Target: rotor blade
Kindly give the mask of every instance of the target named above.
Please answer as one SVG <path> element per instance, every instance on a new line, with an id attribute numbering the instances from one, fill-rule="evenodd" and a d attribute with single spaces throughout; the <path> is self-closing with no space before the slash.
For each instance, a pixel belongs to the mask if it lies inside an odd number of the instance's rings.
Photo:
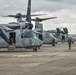
<path id="1" fill-rule="evenodd" d="M 34 14 L 30 16 L 36 16 L 47 15 L 45 14 L 36 14 L 34 15 Z"/>
<path id="2" fill-rule="evenodd" d="M 56 18 L 58 17 L 51 17 L 49 18 L 42 18 L 30 19 L 33 21 L 37 21 L 41 22 L 47 20 Z"/>
<path id="3" fill-rule="evenodd" d="M 1 16 L 4 17 L 12 17 L 16 18 L 18 16 L 14 15 L 8 15 L 6 16 Z"/>
<path id="4" fill-rule="evenodd" d="M 15 15 L 8 15 L 8 17 L 18 17 Z"/>
<path id="5" fill-rule="evenodd" d="M 49 18 L 44 18 L 39 20 L 42 21 L 46 21 L 44 20 L 54 19 L 58 17 L 51 17 Z"/>
<path id="6" fill-rule="evenodd" d="M 36 19 L 31 19 L 31 21 L 36 21 Z"/>
<path id="7" fill-rule="evenodd" d="M 11 17 L 18 18 L 18 15 L 9 15 L 5 16 L 1 16 L 4 17 Z M 45 14 L 34 14 L 32 15 L 30 16 L 36 16 L 47 15 Z M 21 17 L 26 18 L 28 16 L 26 15 L 21 15 Z"/>
<path id="8" fill-rule="evenodd" d="M 30 16 L 36 16 L 47 15 L 45 14 L 34 14 L 32 15 Z M 23 18 L 27 17 L 27 15 L 22 15 Z"/>
<path id="9" fill-rule="evenodd" d="M 15 17 L 16 19 L 17 15 L 8 15 L 6 16 L 1 16 L 4 17 Z M 45 14 L 37 14 L 33 15 L 30 16 L 36 16 L 47 15 Z M 27 17 L 27 15 L 22 15 L 23 18 Z"/>
<path id="10" fill-rule="evenodd" d="M 8 15 L 6 16 L 1 16 L 4 17 L 8 17 L 17 18 L 17 16 L 15 15 Z"/>

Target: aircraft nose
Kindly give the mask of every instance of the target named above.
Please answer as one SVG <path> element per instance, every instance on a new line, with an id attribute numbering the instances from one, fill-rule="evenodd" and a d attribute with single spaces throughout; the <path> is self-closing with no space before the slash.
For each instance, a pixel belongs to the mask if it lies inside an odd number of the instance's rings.
<path id="1" fill-rule="evenodd" d="M 42 45 L 43 43 L 44 42 L 40 40 L 40 44 Z"/>
<path id="2" fill-rule="evenodd" d="M 43 43 L 43 40 L 42 42 L 39 38 L 38 40 L 40 47 Z"/>
<path id="3" fill-rule="evenodd" d="M 36 38 L 34 38 L 34 44 L 37 45 L 41 46 L 43 43 L 40 39 Z"/>

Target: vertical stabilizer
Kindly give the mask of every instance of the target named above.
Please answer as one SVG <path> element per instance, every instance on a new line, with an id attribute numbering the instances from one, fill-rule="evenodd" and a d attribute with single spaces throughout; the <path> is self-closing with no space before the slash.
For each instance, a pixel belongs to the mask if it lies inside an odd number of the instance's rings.
<path id="1" fill-rule="evenodd" d="M 27 13 L 26 21 L 31 23 L 31 0 L 28 0 L 28 4 Z"/>

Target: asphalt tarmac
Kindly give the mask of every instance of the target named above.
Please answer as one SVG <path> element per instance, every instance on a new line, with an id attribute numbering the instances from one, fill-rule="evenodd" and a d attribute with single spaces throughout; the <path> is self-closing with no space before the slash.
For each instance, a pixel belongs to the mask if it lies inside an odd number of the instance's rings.
<path id="1" fill-rule="evenodd" d="M 54 47 L 53 47 L 50 45 L 43 45 L 40 50 L 37 51 L 39 52 L 33 52 L 32 49 L 16 49 L 13 51 L 14 50 L 9 51 L 6 49 L 0 49 L 0 75 L 76 75 L 76 43 L 72 44 L 72 46 L 71 50 L 69 50 L 68 45 L 68 43 L 59 43 Z"/>

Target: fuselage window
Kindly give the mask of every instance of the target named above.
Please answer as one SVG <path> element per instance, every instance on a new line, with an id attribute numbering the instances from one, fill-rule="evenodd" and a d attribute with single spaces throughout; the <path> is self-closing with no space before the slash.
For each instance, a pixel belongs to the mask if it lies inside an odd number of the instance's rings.
<path id="1" fill-rule="evenodd" d="M 21 37 L 22 39 L 24 37 L 22 32 Z"/>

